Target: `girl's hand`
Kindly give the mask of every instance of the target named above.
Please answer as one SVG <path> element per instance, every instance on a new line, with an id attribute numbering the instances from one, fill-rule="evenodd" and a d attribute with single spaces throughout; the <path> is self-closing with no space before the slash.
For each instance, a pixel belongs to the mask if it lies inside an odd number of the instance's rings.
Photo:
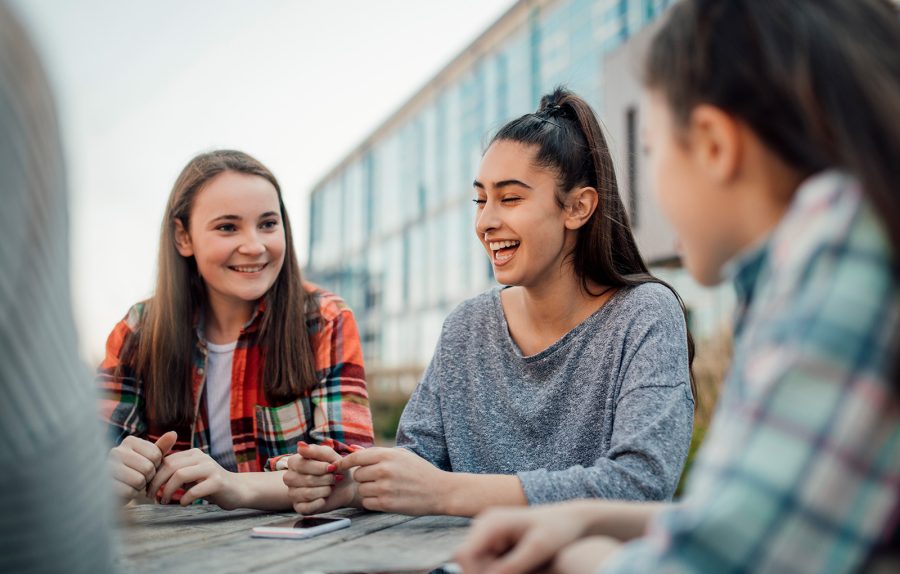
<path id="1" fill-rule="evenodd" d="M 330 445 L 309 445 L 304 442 L 298 442 L 298 454 L 288 457 L 288 470 L 283 476 L 283 480 L 288 489 L 289 497 L 295 511 L 301 514 L 313 514 L 353 505 L 356 493 L 356 486 L 352 472 L 335 473 L 334 465 L 342 458 Z"/>
<path id="2" fill-rule="evenodd" d="M 160 437 L 155 443 L 133 436 L 128 436 L 117 446 L 111 449 L 108 456 L 108 462 L 111 474 L 114 480 L 113 486 L 120 498 L 129 501 L 142 496 L 147 486 L 154 477 L 164 457 L 176 442 L 178 434 L 174 431 L 169 431 Z"/>
<path id="3" fill-rule="evenodd" d="M 186 490 L 179 501 L 182 506 L 186 506 L 201 498 L 228 510 L 244 506 L 244 491 L 239 474 L 225 470 L 207 454 L 195 448 L 190 450 L 172 454 L 165 457 L 147 490 L 163 504 L 169 504 L 177 490 L 182 488 Z"/>
<path id="4" fill-rule="evenodd" d="M 566 556 L 563 551 L 584 536 L 590 528 L 591 520 L 577 503 L 566 504 L 527 509 L 491 509 L 479 515 L 473 522 L 466 540 L 457 552 L 455 559 L 466 574 L 488 572 L 495 574 L 514 574 L 561 566 L 567 569 L 580 562 L 581 552 L 576 556 Z"/>
<path id="5" fill-rule="evenodd" d="M 555 557 L 552 570 L 557 573 L 564 574 L 596 574 L 601 568 L 620 547 L 622 543 L 614 538 L 599 536 L 595 536 L 581 539 L 563 548 Z"/>
<path id="6" fill-rule="evenodd" d="M 402 448 L 384 448 L 374 447 L 354 452 L 335 463 L 337 472 L 347 472 L 354 467 L 353 479 L 356 483 L 357 499 L 362 507 L 370 510 L 392 512 L 414 515 L 445 514 L 446 496 L 449 487 L 450 473 L 444 472 L 410 451 Z"/>

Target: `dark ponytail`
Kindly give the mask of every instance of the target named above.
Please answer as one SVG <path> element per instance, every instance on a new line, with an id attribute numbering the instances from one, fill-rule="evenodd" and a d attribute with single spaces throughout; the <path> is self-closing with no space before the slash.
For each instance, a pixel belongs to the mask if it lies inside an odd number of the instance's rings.
<path id="1" fill-rule="evenodd" d="M 630 226 L 626 210 L 619 194 L 611 154 L 595 113 L 585 100 L 560 86 L 551 93 L 542 97 L 538 111 L 511 121 L 501 128 L 490 141 L 511 141 L 536 147 L 536 165 L 555 171 L 557 182 L 557 203 L 565 206 L 565 196 L 574 189 L 587 186 L 598 191 L 598 206 L 587 222 L 579 229 L 575 246 L 571 255 L 574 269 L 585 292 L 592 294 L 591 285 L 614 287 L 634 286 L 649 282 L 660 283 L 672 291 L 684 312 L 684 303 L 673 288 L 650 273 L 639 251 Z M 689 366 L 693 365 L 694 351 L 693 339 L 688 328 L 687 335 Z M 691 370 L 691 389 L 696 398 L 694 377 Z"/>
<path id="2" fill-rule="evenodd" d="M 885 0 L 684 0 L 675 5 L 650 46 L 644 72 L 644 85 L 663 94 L 679 126 L 686 127 L 693 109 L 701 103 L 715 106 L 745 122 L 771 151 L 804 176 L 829 168 L 837 168 L 855 175 L 883 222 L 893 251 L 894 275 L 900 278 L 900 194 L 897 190 L 900 177 L 900 24 L 896 6 Z M 900 356 L 894 371 L 895 388 L 900 392 Z"/>

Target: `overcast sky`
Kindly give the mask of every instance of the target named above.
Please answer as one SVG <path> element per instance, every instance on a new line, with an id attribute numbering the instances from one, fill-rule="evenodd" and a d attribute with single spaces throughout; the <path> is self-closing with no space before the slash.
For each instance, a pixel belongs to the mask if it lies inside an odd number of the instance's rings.
<path id="1" fill-rule="evenodd" d="M 152 294 L 159 227 L 165 200 L 180 169 L 196 153 L 219 147 L 239 148 L 256 156 L 273 171 L 283 187 L 301 258 L 305 260 L 308 229 L 306 197 L 312 185 L 465 46 L 514 4 L 514 0 L 344 0 L 337 2 L 270 0 L 11 0 L 40 49 L 56 93 L 69 167 L 73 297 L 83 356 L 92 363 L 101 358 L 106 336 L 131 304 Z"/>

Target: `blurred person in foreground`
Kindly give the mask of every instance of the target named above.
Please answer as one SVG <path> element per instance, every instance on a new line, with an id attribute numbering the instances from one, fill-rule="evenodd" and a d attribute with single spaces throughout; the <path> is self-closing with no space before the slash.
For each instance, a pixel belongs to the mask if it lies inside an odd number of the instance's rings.
<path id="1" fill-rule="evenodd" d="M 102 573 L 111 571 L 110 501 L 94 389 L 88 372 L 79 359 L 69 291 L 68 226 L 65 176 L 55 108 L 46 77 L 31 42 L 5 1 L 0 2 L 0 228 L 0 452 L 0 572 L 33 572 Z"/>
<path id="2" fill-rule="evenodd" d="M 900 572 L 900 354 L 897 349 L 900 300 L 900 24 L 895 6 L 884 0 L 686 0 L 676 4 L 652 42 L 645 67 L 644 133 L 656 196 L 680 238 L 686 267 L 702 285 L 733 279 L 738 295 L 733 363 L 714 419 L 680 504 L 586 501 L 537 510 L 499 510 L 479 516 L 457 558 L 466 572 L 510 573 L 546 569 L 563 572 Z"/>

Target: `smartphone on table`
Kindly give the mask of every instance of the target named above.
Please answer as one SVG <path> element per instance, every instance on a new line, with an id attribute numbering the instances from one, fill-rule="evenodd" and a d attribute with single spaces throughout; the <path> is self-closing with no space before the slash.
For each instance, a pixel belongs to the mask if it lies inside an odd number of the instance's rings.
<path id="1" fill-rule="evenodd" d="M 298 516 L 298 517 L 252 528 L 252 537 L 278 538 L 303 539 L 310 538 L 322 534 L 348 527 L 351 523 L 350 519 L 324 516 Z"/>

